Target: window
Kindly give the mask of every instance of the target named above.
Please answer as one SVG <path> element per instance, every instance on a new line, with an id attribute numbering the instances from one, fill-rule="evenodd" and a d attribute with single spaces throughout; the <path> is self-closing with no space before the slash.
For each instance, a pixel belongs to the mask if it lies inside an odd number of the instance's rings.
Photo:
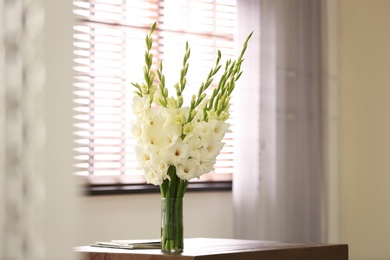
<path id="1" fill-rule="evenodd" d="M 156 68 L 159 60 L 163 62 L 167 86 L 172 86 L 179 80 L 182 61 L 185 50 L 185 44 L 187 40 L 191 49 L 190 66 L 187 78 L 187 91 L 191 94 L 198 90 L 200 83 L 205 79 L 217 56 L 217 50 L 221 50 L 223 59 L 236 58 L 235 40 L 236 22 L 235 0 L 186 0 L 182 1 L 168 0 L 81 0 L 73 2 L 77 19 L 74 36 L 76 73 L 74 106 L 75 112 L 76 168 L 78 174 L 90 185 L 120 185 L 145 183 L 142 174 L 138 171 L 130 128 L 132 117 L 131 104 L 134 88 L 132 82 L 142 83 L 143 79 L 145 37 L 154 21 L 159 21 L 154 34 L 153 56 Z M 215 173 L 208 174 L 196 181 L 212 181 L 231 180 L 234 165 L 233 154 L 233 132 L 225 135 L 225 146 L 218 158 Z M 185 100 L 190 101 L 188 97 L 184 96 Z M 229 122 L 234 125 L 233 118 Z"/>

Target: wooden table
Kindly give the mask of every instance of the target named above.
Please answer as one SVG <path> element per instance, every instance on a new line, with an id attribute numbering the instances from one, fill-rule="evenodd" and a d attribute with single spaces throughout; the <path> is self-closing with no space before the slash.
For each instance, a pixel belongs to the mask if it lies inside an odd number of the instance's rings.
<path id="1" fill-rule="evenodd" d="M 189 259 L 200 260 L 259 260 L 263 259 L 268 260 L 348 260 L 348 246 L 344 244 L 328 244 L 306 243 L 286 243 L 266 241 L 243 240 L 231 239 L 191 238 L 184 241 L 184 252 L 178 255 L 166 254 L 162 253 L 160 249 L 138 250 L 115 249 L 101 248 L 87 246 L 77 247 L 76 250 L 82 256 L 81 260 L 165 260 L 169 259 L 180 260 L 191 260 Z"/>

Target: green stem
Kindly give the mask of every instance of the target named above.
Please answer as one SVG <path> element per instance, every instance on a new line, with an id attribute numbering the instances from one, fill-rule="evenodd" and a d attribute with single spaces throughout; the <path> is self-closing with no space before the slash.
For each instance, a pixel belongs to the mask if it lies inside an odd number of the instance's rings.
<path id="1" fill-rule="evenodd" d="M 173 198 L 162 198 L 162 216 L 161 239 L 161 245 L 162 251 L 170 253 L 178 253 L 183 251 L 184 242 L 183 237 L 183 199 L 181 198 L 171 199 Z"/>
<path id="2" fill-rule="evenodd" d="M 172 253 L 182 252 L 184 244 L 183 235 L 183 199 L 186 189 L 188 185 L 188 181 L 180 179 L 176 174 L 176 167 L 171 165 L 168 169 L 167 173 L 170 179 L 167 178 L 160 187 L 161 194 L 162 198 L 162 208 L 161 215 L 162 220 L 161 235 L 161 241 L 162 251 Z"/>

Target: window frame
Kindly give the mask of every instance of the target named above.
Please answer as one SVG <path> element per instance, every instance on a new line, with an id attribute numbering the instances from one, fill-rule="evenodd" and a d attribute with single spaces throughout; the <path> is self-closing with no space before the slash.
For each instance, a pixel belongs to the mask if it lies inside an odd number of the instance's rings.
<path id="1" fill-rule="evenodd" d="M 78 180 L 82 183 L 83 190 L 83 194 L 95 196 L 96 195 L 109 195 L 132 194 L 158 193 L 160 192 L 159 187 L 151 184 L 147 184 L 145 178 L 140 175 L 133 175 L 128 176 L 129 181 L 124 183 L 119 176 L 92 176 L 77 176 Z M 188 185 L 187 192 L 195 192 L 226 191 L 232 191 L 232 174 L 205 174 L 200 178 L 191 180 Z M 115 180 L 116 178 L 120 180 Z"/>
<path id="2" fill-rule="evenodd" d="M 151 184 L 137 184 L 133 184 L 119 185 L 91 185 L 85 186 L 83 191 L 84 195 L 94 196 L 103 195 L 116 195 L 137 194 L 141 194 L 160 193 L 159 187 Z M 232 181 L 209 181 L 207 182 L 190 182 L 185 192 L 228 192 L 232 191 Z"/>

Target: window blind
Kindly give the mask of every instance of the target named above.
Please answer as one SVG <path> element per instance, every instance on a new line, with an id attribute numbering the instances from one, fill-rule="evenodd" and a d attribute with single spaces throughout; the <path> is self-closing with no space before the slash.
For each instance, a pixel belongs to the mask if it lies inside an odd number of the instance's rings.
<path id="1" fill-rule="evenodd" d="M 74 29 L 75 77 L 74 106 L 75 112 L 76 174 L 82 176 L 91 184 L 134 183 L 146 182 L 137 167 L 136 157 L 133 147 L 135 142 L 130 130 L 130 122 L 132 118 L 131 103 L 134 89 L 130 82 L 142 83 L 143 79 L 145 37 L 154 21 L 159 21 L 154 36 L 154 43 L 152 52 L 154 56 L 154 70 L 161 59 L 163 63 L 167 86 L 172 86 L 170 93 L 174 93 L 173 86 L 180 78 L 180 70 L 187 40 L 191 49 L 190 65 L 187 78 L 187 85 L 184 99 L 189 101 L 192 94 L 197 92 L 201 82 L 205 80 L 210 69 L 215 62 L 217 50 L 221 50 L 223 59 L 235 58 L 236 52 L 234 39 L 236 28 L 236 9 L 234 0 L 160 0 L 84 0 L 74 1 L 74 9 L 77 19 Z M 215 173 L 204 175 L 204 180 L 211 180 L 229 178 L 233 172 L 234 163 L 233 144 L 234 133 L 228 132 L 224 138 L 225 145 L 217 160 Z M 234 117 L 228 122 L 234 125 Z"/>

